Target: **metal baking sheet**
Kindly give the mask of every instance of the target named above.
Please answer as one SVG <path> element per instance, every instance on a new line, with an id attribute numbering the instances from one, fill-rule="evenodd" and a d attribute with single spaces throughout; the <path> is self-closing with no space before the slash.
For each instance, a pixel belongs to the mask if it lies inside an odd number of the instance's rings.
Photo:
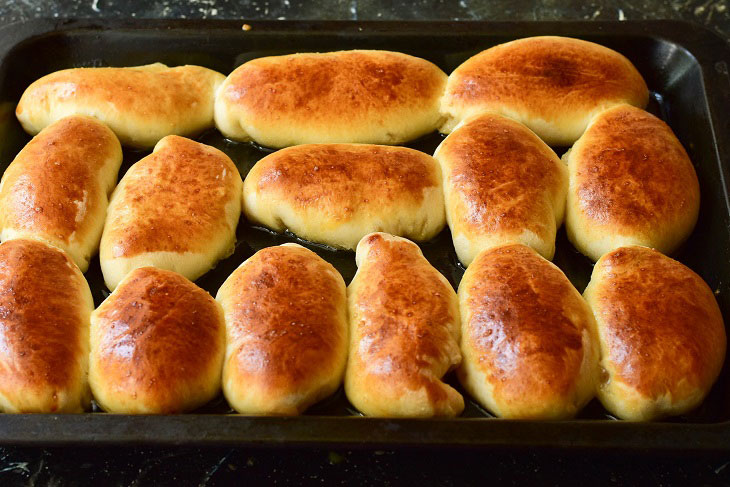
<path id="1" fill-rule="evenodd" d="M 649 110 L 667 121 L 686 148 L 697 169 L 702 195 L 699 222 L 689 241 L 673 256 L 700 274 L 715 291 L 726 322 L 730 324 L 730 210 L 727 191 L 728 169 L 724 163 L 730 150 L 730 78 L 729 74 L 730 52 L 722 40 L 695 24 L 671 21 L 610 22 L 332 22 L 282 21 L 249 22 L 250 30 L 242 29 L 243 21 L 129 21 L 53 19 L 14 24 L 0 29 L 0 172 L 29 139 L 15 119 L 13 110 L 23 90 L 34 80 L 50 72 L 71 67 L 136 65 L 161 61 L 169 65 L 199 64 L 227 74 L 244 61 L 266 55 L 361 48 L 395 50 L 426 58 L 448 73 L 471 55 L 507 40 L 536 35 L 565 35 L 597 42 L 625 54 L 638 68 L 652 91 Z M 163 416 L 112 415 L 97 411 L 75 415 L 0 415 L 0 444 L 147 444 L 336 445 L 384 447 L 415 446 L 564 447 L 699 451 L 730 449 L 730 392 L 727 367 L 701 408 L 685 416 L 649 424 L 616 421 L 594 399 L 574 420 L 549 422 L 499 420 L 492 417 L 465 394 L 466 406 L 463 416 L 453 419 L 382 419 L 361 417 L 347 401 L 342 389 L 297 418 L 249 417 L 233 414 L 222 396 L 192 414 Z M 260 248 L 296 240 L 332 263 L 349 283 L 356 270 L 353 251 L 336 251 L 253 226 L 242 217 L 237 232 L 236 252 L 196 282 L 214 295 L 227 276 L 242 262 Z M 456 288 L 463 273 L 447 230 L 421 246 L 427 258 Z M 588 282 L 593 264 L 571 247 L 563 230 L 559 231 L 554 261 L 581 292 Z M 244 177 L 256 161 L 272 151 L 252 144 L 231 142 L 212 129 L 196 139 L 219 148 L 231 157 Z M 95 257 L 86 275 L 97 305 L 108 295 Z M 406 145 L 431 154 L 444 136 L 434 133 Z M 126 150 L 120 175 L 149 152 Z M 446 379 L 461 390 L 452 374 Z M 567 148 L 555 148 L 559 155 Z"/>

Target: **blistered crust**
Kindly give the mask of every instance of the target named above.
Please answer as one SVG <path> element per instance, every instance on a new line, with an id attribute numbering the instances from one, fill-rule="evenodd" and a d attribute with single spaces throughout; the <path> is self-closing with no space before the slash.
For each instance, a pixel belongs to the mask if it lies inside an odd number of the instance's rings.
<path id="1" fill-rule="evenodd" d="M 314 403 L 332 394 L 342 382 L 347 357 L 348 337 L 346 288 L 342 277 L 331 265 L 309 250 L 294 244 L 262 249 L 241 265 L 226 281 L 218 292 L 217 299 L 224 309 L 227 331 L 227 350 L 223 373 L 223 390 L 230 404 L 238 411 L 245 414 L 298 414 Z"/>
<path id="2" fill-rule="evenodd" d="M 459 373 L 462 384 L 482 405 L 500 417 L 519 419 L 560 419 L 573 417 L 593 396 L 598 378 L 598 347 L 595 335 L 595 323 L 590 309 L 576 289 L 558 268 L 524 245 L 507 245 L 482 252 L 467 270 L 458 289 L 462 322 L 462 350 L 464 357 Z"/>
<path id="3" fill-rule="evenodd" d="M 459 338 L 459 315 L 456 294 L 448 282 L 423 256 L 417 245 L 405 239 L 382 233 L 373 233 L 363 238 L 357 249 L 358 272 L 348 288 L 348 301 L 350 324 L 350 352 L 345 378 L 345 388 L 348 399 L 359 410 L 369 416 L 405 417 L 458 416 L 464 408 L 464 401 L 460 394 L 440 379 L 460 363 Z"/>
<path id="4" fill-rule="evenodd" d="M 133 414 L 168 414 L 189 411 L 213 399 L 220 391 L 222 363 L 224 355 L 225 327 L 222 311 L 217 303 L 209 294 L 178 274 L 167 270 L 146 267 L 133 270 L 91 316 L 91 360 L 89 378 L 94 396 L 102 408 L 109 412 Z"/>
<path id="5" fill-rule="evenodd" d="M 437 162 L 429 155 L 409 148 L 354 144 L 310 144 L 280 150 L 260 160 L 248 174 L 244 183 L 244 212 L 249 220 L 279 231 L 289 230 L 303 238 L 337 247 L 353 249 L 364 235 L 374 231 L 386 231 L 418 240 L 427 240 L 434 237 L 445 226 L 445 219 L 440 169 Z"/>
<path id="6" fill-rule="evenodd" d="M 470 58 L 451 73 L 440 108 L 447 120 L 441 130 L 447 134 L 462 120 L 481 113 L 496 112 L 525 124 L 550 145 L 569 145 L 579 138 L 593 116 L 604 109 L 617 104 L 626 103 L 644 108 L 648 100 L 648 90 L 645 82 L 631 62 L 619 53 L 594 43 L 570 38 L 547 36 L 521 39 L 492 47 Z"/>
<path id="7" fill-rule="evenodd" d="M 177 136 L 168 136 L 158 143 L 152 154 L 140 160 L 127 171 L 112 196 L 101 241 L 100 258 L 105 281 L 110 289 L 114 288 L 127 272 L 136 267 L 153 266 L 175 271 L 193 280 L 212 268 L 218 260 L 230 254 L 235 241 L 235 231 L 240 214 L 242 181 L 235 165 L 224 153 L 212 147 Z"/>
<path id="8" fill-rule="evenodd" d="M 223 74 L 198 66 L 182 66 L 171 68 L 159 63 L 142 66 L 119 68 L 77 68 L 58 71 L 45 76 L 31 84 L 23 94 L 16 108 L 16 116 L 28 133 L 35 134 L 55 121 L 70 115 L 86 115 L 94 117 L 108 125 L 125 145 L 144 148 L 153 147 L 159 140 L 168 135 L 193 135 L 213 125 L 213 109 L 215 92 L 224 80 Z"/>
<path id="9" fill-rule="evenodd" d="M 468 266 L 480 251 L 508 243 L 522 243 L 532 247 L 548 260 L 553 258 L 555 247 L 555 235 L 563 219 L 568 180 L 565 166 L 551 149 L 526 127 L 516 122 L 496 114 L 485 114 L 465 121 L 444 140 L 434 154 L 442 169 L 447 218 L 457 254 L 461 262 Z"/>
<path id="10" fill-rule="evenodd" d="M 16 239 L 0 244 L 0 408 L 5 413 L 77 413 L 89 408 L 91 396 L 87 379 L 89 348 L 89 319 L 94 307 L 89 287 L 78 268 L 61 250 L 36 240 Z"/>
<path id="11" fill-rule="evenodd" d="M 243 64 L 227 77 L 216 97 L 215 117 L 216 125 L 225 136 L 237 140 L 254 140 L 260 144 L 276 148 L 309 143 L 357 143 L 398 144 L 435 130 L 440 123 L 439 102 L 448 78 L 438 67 L 425 60 L 400 53 L 385 51 L 354 50 L 326 53 L 312 53 L 258 58 Z"/>
<path id="12" fill-rule="evenodd" d="M 88 267 L 89 259 L 97 251 L 105 219 L 109 195 L 116 184 L 118 171 L 122 161 L 121 146 L 112 131 L 100 122 L 86 116 L 70 116 L 50 125 L 24 147 L 5 171 L 0 184 L 0 238 L 4 241 L 14 238 L 36 238 L 65 250 L 84 273 Z"/>
<path id="13" fill-rule="evenodd" d="M 618 248 L 603 256 L 596 264 L 589 284 L 584 294 L 596 317 L 601 345 L 603 379 L 598 390 L 598 396 L 609 411 L 621 418 L 635 420 L 651 420 L 685 413 L 700 404 L 721 372 L 726 350 L 726 334 L 722 316 L 713 292 L 700 277 L 688 268 L 654 250 L 637 246 Z"/>
<path id="14" fill-rule="evenodd" d="M 700 199 L 699 186 L 694 168 L 684 148 L 667 125 L 656 117 L 642 110 L 626 105 L 622 105 L 603 112 L 591 124 L 586 132 L 565 157 L 569 170 L 570 185 L 567 202 L 566 227 L 570 239 L 581 252 L 596 260 L 605 253 L 622 246 L 635 244 L 655 248 L 666 254 L 673 252 L 690 234 L 697 220 Z"/>

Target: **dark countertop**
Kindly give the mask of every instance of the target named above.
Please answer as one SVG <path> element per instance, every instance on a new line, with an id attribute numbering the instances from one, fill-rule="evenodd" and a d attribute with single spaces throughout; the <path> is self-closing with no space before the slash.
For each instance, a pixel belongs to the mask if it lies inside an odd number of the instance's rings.
<path id="1" fill-rule="evenodd" d="M 221 449 L 170 448 L 157 450 L 145 449 L 43 450 L 3 449 L 0 459 L 0 485 L 116 485 L 131 486 L 154 485 L 225 485 L 229 484 L 266 485 L 397 485 L 422 486 L 429 485 L 452 486 L 473 485 L 581 485 L 586 486 L 665 485 L 701 486 L 730 484 L 730 458 L 657 458 L 638 455 L 588 455 L 579 453 L 467 451 L 454 452 L 422 451 L 342 451 L 287 449 Z"/>
<path id="2" fill-rule="evenodd" d="M 550 20 L 620 20 L 681 19 L 703 24 L 724 37 L 730 36 L 730 7 L 727 0 L 594 0 L 590 1 L 572 0 L 545 0 L 541 2 L 525 0 L 412 0 L 324 0 L 316 1 L 284 0 L 280 1 L 268 0 L 237 1 L 233 0 L 190 0 L 186 2 L 167 0 L 148 2 L 137 0 L 4 0 L 0 5 L 0 24 L 42 17 L 95 18 L 194 18 L 295 20 L 312 19 L 363 20 L 509 20 L 529 21 Z"/>
<path id="3" fill-rule="evenodd" d="M 441 484 L 445 485 L 484 484 L 697 485 L 730 485 L 730 455 L 660 457 L 649 454 L 589 454 L 584 452 L 528 451 L 454 451 L 412 450 L 394 451 L 295 449 L 203 449 L 186 447 L 157 449 L 138 448 L 46 449 L 0 447 L 0 485 L 208 485 L 234 483 L 319 484 Z M 447 1 L 323 0 L 311 2 L 292 0 L 274 1 L 192 0 L 182 5 L 170 0 L 151 2 L 123 0 L 5 0 L 0 5 L 0 25 L 41 17 L 150 18 L 208 18 L 254 20 L 265 19 L 444 20 L 583 20 L 683 19 L 701 23 L 726 39 L 730 36 L 730 7 L 727 0 L 639 0 L 635 1 L 597 0 L 584 2 L 579 0 L 533 2 L 524 0 Z"/>

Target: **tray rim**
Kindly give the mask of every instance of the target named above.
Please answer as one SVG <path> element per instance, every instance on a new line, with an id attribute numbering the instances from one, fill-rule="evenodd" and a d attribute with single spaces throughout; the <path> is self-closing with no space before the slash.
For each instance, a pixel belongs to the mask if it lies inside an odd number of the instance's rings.
<path id="1" fill-rule="evenodd" d="M 717 423 L 688 423 L 579 420 L 561 421 L 532 421 L 485 418 L 423 419 L 394 419 L 345 416 L 255 417 L 234 414 L 122 415 L 102 413 L 64 414 L 0 414 L 0 445 L 30 446 L 119 445 L 284 446 L 415 447 L 549 448 L 679 452 L 707 452 L 730 451 L 730 420 Z M 429 28 L 446 30 L 439 35 L 462 36 L 484 29 L 494 35 L 510 35 L 507 30 L 514 30 L 515 37 L 527 35 L 547 35 L 555 28 L 570 30 L 573 37 L 633 35 L 671 42 L 691 55 L 700 66 L 716 159 L 721 177 L 726 207 L 730 215 L 730 162 L 726 163 L 730 148 L 716 135 L 720 127 L 730 127 L 730 117 L 710 101 L 719 96 L 730 102 L 730 45 L 713 31 L 695 22 L 680 20 L 583 21 L 579 20 L 542 21 L 414 21 L 174 19 L 38 18 L 0 25 L 0 76 L 4 73 L 6 56 L 18 45 L 44 35 L 82 30 L 141 31 L 188 31 L 199 35 L 200 29 L 209 30 L 211 35 L 226 35 L 236 31 L 244 35 L 268 35 L 277 31 L 305 35 L 312 32 L 368 36 L 380 34 L 423 34 Z M 241 26 L 247 22 L 253 29 L 243 32 Z M 695 49 L 697 43 L 705 44 L 703 53 Z M 715 50 L 712 57 L 704 55 L 707 50 Z"/>
<path id="2" fill-rule="evenodd" d="M 582 420 L 541 422 L 490 418 L 430 419 L 399 419 L 325 416 L 259 417 L 238 415 L 190 414 L 160 416 L 150 415 L 122 415 L 102 413 L 65 415 L 37 414 L 9 414 L 0 421 L 0 445 L 27 446 L 95 446 L 110 445 L 291 447 L 402 448 L 465 447 L 469 448 L 560 449 L 597 449 L 606 451 L 707 453 L 727 450 L 730 423 L 708 424 L 639 423 L 635 422 Z M 312 434 L 313 429 L 319 430 L 321 434 Z"/>

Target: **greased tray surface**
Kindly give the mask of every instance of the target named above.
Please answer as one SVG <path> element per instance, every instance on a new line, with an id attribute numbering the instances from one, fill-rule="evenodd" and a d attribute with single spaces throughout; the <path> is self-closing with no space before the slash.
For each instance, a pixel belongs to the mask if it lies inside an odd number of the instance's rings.
<path id="1" fill-rule="evenodd" d="M 448 73 L 470 56 L 497 43 L 534 35 L 565 35 L 601 43 L 626 55 L 642 73 L 652 93 L 648 109 L 668 122 L 694 161 L 703 195 L 697 229 L 675 257 L 701 275 L 716 293 L 726 323 L 730 323 L 730 208 L 727 197 L 727 168 L 723 163 L 730 149 L 727 111 L 730 106 L 729 50 L 723 41 L 696 25 L 670 21 L 632 22 L 497 23 L 475 22 L 382 23 L 364 22 L 251 22 L 251 31 L 241 30 L 242 22 L 229 21 L 38 21 L 7 26 L 0 33 L 0 171 L 4 170 L 29 138 L 14 117 L 14 107 L 24 89 L 34 80 L 50 72 L 70 67 L 136 65 L 161 61 L 169 65 L 199 64 L 227 74 L 245 61 L 267 55 L 360 48 L 393 50 L 427 58 Z M 126 416 L 96 412 L 76 415 L 0 415 L 0 443 L 27 444 L 98 443 L 262 444 L 271 445 L 334 444 L 381 446 L 416 445 L 566 447 L 703 450 L 730 449 L 730 390 L 727 366 L 704 404 L 691 414 L 659 423 L 647 424 L 614 421 L 595 399 L 574 420 L 558 422 L 507 421 L 494 419 L 467 396 L 465 413 L 457 419 L 397 420 L 359 417 L 340 389 L 334 396 L 312 407 L 304 416 L 289 418 L 246 417 L 232 414 L 222 396 L 193 414 L 169 416 Z M 353 252 L 333 250 L 253 226 L 242 217 L 238 227 L 236 252 L 196 282 L 214 296 L 226 277 L 243 261 L 261 248 L 293 241 L 302 243 L 336 266 L 348 284 L 356 270 Z M 456 288 L 463 274 L 447 229 L 431 241 L 420 245 L 426 257 Z M 593 264 L 573 248 L 562 229 L 558 234 L 554 261 L 581 292 L 588 282 Z M 253 144 L 230 142 L 213 129 L 196 138 L 229 154 L 244 177 L 256 161 L 272 151 Z M 97 306 L 107 295 L 96 257 L 86 274 Z M 444 137 L 436 132 L 406 145 L 431 154 Z M 120 178 L 132 164 L 150 152 L 126 150 Z M 463 393 L 452 375 L 445 378 Z M 560 156 L 566 148 L 554 148 Z"/>

